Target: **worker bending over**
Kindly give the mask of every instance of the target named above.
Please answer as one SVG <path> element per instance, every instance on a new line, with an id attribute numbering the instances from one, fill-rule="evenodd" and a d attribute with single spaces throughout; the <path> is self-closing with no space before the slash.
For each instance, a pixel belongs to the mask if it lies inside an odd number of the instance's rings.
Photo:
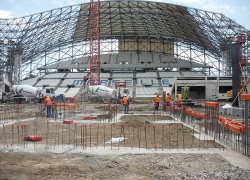
<path id="1" fill-rule="evenodd" d="M 122 101 L 124 108 L 124 112 L 125 114 L 129 114 L 129 101 L 127 96 L 125 94 L 122 100 Z"/>
<path id="2" fill-rule="evenodd" d="M 159 109 L 160 98 L 159 95 L 161 94 L 157 94 L 154 98 L 154 106 L 156 111 L 160 110 Z"/>

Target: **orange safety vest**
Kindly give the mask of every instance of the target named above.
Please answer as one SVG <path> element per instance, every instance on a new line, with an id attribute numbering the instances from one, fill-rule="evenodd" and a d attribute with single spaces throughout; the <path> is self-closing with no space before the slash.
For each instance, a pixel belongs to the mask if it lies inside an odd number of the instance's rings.
<path id="1" fill-rule="evenodd" d="M 52 105 L 51 99 L 48 97 L 45 99 L 45 105 L 47 106 Z"/>
<path id="2" fill-rule="evenodd" d="M 160 99 L 157 95 L 154 99 L 154 102 L 160 102 Z"/>
<path id="3" fill-rule="evenodd" d="M 168 95 L 165 97 L 166 102 L 170 102 L 171 101 L 171 97 L 172 96 Z"/>
<path id="4" fill-rule="evenodd" d="M 123 104 L 128 104 L 128 98 L 127 97 L 123 97 Z"/>
<path id="5" fill-rule="evenodd" d="M 177 102 L 178 106 L 180 104 L 181 105 L 182 104 L 182 100 L 178 98 Z"/>

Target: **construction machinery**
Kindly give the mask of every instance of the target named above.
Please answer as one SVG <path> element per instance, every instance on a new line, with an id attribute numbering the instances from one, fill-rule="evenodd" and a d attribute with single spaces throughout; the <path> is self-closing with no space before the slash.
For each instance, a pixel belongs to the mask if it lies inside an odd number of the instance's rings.
<path id="1" fill-rule="evenodd" d="M 30 85 L 12 85 L 12 88 L 10 93 L 2 93 L 2 96 L 1 101 L 4 102 L 13 101 L 16 103 L 21 103 L 33 101 L 36 103 L 40 103 L 43 102 L 42 95 L 49 96 L 53 99 L 55 97 L 54 90 L 53 88 L 47 87 L 40 88 L 34 87 Z"/>
<path id="2" fill-rule="evenodd" d="M 90 94 L 89 96 L 89 100 L 93 103 L 102 103 L 106 102 L 115 103 L 121 103 L 121 101 L 124 95 L 127 95 L 130 99 L 129 91 L 130 90 L 126 88 L 126 83 L 124 82 L 117 82 L 115 86 L 115 89 L 110 88 L 106 86 L 101 85 L 97 85 L 89 86 L 87 89 L 88 93 Z"/>

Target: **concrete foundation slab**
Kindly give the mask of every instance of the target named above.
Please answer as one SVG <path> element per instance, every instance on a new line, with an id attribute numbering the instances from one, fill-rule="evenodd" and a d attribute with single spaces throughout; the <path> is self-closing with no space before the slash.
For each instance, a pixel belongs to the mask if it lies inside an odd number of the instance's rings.
<path id="1" fill-rule="evenodd" d="M 192 135 L 194 135 L 194 137 L 196 137 L 198 139 L 202 140 L 206 139 L 204 140 L 213 140 L 215 139 L 210 136 L 205 135 L 204 133 L 199 133 L 201 134 L 197 133 Z"/>

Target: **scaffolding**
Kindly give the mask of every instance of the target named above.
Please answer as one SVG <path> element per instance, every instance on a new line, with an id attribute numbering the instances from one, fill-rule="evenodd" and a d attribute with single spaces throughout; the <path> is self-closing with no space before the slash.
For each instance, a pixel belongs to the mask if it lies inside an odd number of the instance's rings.
<path id="1" fill-rule="evenodd" d="M 202 67 L 198 67 L 194 70 L 203 72 L 209 75 L 231 75 L 230 62 L 230 49 L 221 46 L 226 42 L 228 37 L 236 37 L 240 34 L 250 34 L 248 30 L 220 13 L 215 13 L 177 5 L 160 2 L 140 1 L 104 1 L 100 2 L 100 18 L 101 36 L 91 41 L 97 46 L 93 47 L 91 45 L 90 33 L 97 27 L 92 27 L 90 9 L 90 3 L 85 3 L 56 9 L 18 18 L 6 19 L 1 19 L 0 22 L 1 29 L 0 34 L 0 39 L 4 41 L 4 46 L 2 54 L 4 54 L 4 63 L 15 65 L 19 69 L 19 58 L 22 63 L 21 70 L 23 78 L 27 77 L 31 74 L 40 76 L 56 69 L 56 63 L 78 59 L 91 56 L 95 50 L 101 48 L 101 54 L 111 54 L 128 53 L 143 54 L 141 53 L 152 54 L 152 60 L 155 54 L 185 60 L 190 62 L 190 69 L 193 63 L 197 63 Z M 84 62 L 76 67 L 81 69 L 88 69 L 90 64 L 89 57 L 87 62 Z M 98 66 L 99 61 L 94 60 L 93 72 L 98 75 Z M 8 72 L 8 77 L 13 79 L 14 82 L 19 81 L 14 78 L 18 76 Z M 167 63 L 159 64 L 159 68 L 170 68 Z M 249 37 L 244 45 L 249 49 L 250 46 Z M 18 57 L 14 58 L 13 50 L 18 52 Z M 9 70 L 15 71 L 10 65 L 5 71 Z M 97 20 L 96 18 L 93 25 L 98 25 Z M 222 74 L 221 71 L 224 66 L 225 68 Z M 83 64 L 88 63 L 87 68 Z M 249 53 L 246 58 L 249 60 Z M 51 64 L 55 68 L 50 68 Z M 205 69 L 211 69 L 211 72 Z M 10 40 L 15 42 L 7 42 Z M 10 55 L 8 59 L 8 52 Z"/>

